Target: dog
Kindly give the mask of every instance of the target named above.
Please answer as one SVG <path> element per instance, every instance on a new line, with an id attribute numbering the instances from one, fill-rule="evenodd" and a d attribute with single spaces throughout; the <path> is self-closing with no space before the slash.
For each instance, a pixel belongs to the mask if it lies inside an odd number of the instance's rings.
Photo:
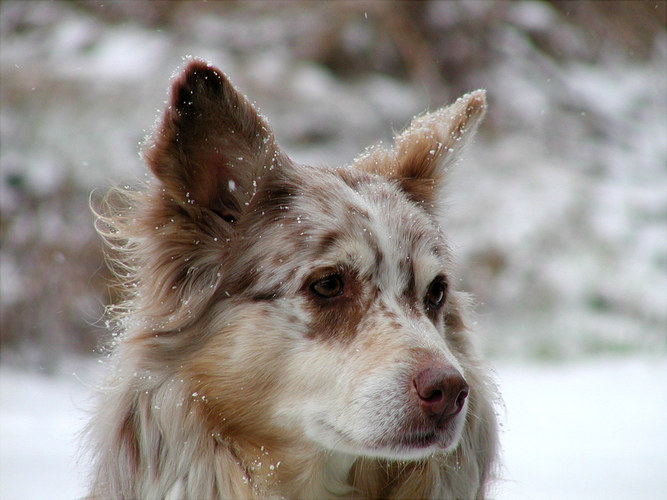
<path id="1" fill-rule="evenodd" d="M 471 92 L 447 107 L 415 118 L 390 147 L 379 145 L 365 150 L 351 165 L 335 168 L 313 167 L 293 162 L 282 150 L 265 119 L 217 68 L 194 58 L 172 80 L 169 103 L 142 155 L 153 176 L 144 186 L 116 191 L 97 212 L 96 228 L 110 246 L 108 253 L 126 299 L 113 310 L 116 327 L 108 361 L 110 372 L 87 430 L 93 463 L 90 498 L 136 499 L 347 498 L 484 498 L 494 477 L 497 454 L 496 388 L 466 322 L 467 296 L 456 288 L 450 253 L 440 223 L 445 175 L 479 125 L 486 110 L 485 91 Z"/>

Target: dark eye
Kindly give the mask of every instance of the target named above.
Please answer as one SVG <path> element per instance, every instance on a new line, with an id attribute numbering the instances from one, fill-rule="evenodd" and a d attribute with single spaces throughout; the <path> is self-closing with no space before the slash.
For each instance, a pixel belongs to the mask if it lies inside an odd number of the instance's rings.
<path id="1" fill-rule="evenodd" d="M 343 283 L 341 277 L 336 274 L 324 277 L 311 285 L 312 292 L 323 298 L 332 298 L 341 294 L 343 289 Z"/>
<path id="2" fill-rule="evenodd" d="M 428 308 L 433 309 L 438 309 L 443 305 L 446 299 L 447 291 L 447 284 L 444 278 L 439 276 L 435 278 L 429 286 L 425 299 L 425 302 Z"/>

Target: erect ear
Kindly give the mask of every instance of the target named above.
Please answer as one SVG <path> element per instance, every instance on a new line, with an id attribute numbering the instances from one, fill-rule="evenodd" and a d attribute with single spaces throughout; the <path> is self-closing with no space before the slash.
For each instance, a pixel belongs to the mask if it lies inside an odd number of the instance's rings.
<path id="1" fill-rule="evenodd" d="M 178 203 L 194 205 L 212 210 L 228 221 L 237 220 L 254 194 L 263 175 L 280 164 L 289 161 L 279 148 L 269 127 L 250 102 L 236 90 L 222 72 L 202 61 L 192 60 L 172 82 L 170 101 L 148 147 L 143 154 L 149 167 L 162 184 L 166 194 Z"/>
<path id="2" fill-rule="evenodd" d="M 395 137 L 394 146 L 390 149 L 375 147 L 360 156 L 354 163 L 357 168 L 396 180 L 412 200 L 422 205 L 430 211 L 436 199 L 439 185 L 449 166 L 457 161 L 464 146 L 474 134 L 486 111 L 485 90 L 478 90 L 461 97 L 451 105 L 413 119 L 409 127 Z"/>

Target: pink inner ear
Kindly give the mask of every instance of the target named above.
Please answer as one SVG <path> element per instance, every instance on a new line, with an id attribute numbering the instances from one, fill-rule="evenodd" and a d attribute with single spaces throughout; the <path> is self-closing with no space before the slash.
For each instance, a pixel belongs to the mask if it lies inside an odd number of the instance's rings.
<path id="1" fill-rule="evenodd" d="M 197 170 L 197 175 L 191 181 L 190 199 L 195 203 L 216 213 L 229 222 L 235 221 L 239 217 L 241 208 L 241 199 L 248 194 L 244 191 L 241 179 L 233 178 L 232 170 L 245 168 L 241 164 L 230 166 L 225 157 L 217 155 L 214 151 L 209 151 L 199 159 L 200 166 Z"/>
<path id="2" fill-rule="evenodd" d="M 224 158 L 217 154 L 214 149 L 203 151 L 196 158 L 197 165 L 196 174 L 191 180 L 191 188 L 195 201 L 199 204 L 208 208 L 215 208 L 214 205 L 221 189 L 225 170 Z"/>

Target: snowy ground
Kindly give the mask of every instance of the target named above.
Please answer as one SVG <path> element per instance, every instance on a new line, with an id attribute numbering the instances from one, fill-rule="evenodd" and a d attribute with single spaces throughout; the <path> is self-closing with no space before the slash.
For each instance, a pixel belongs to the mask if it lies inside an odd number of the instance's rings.
<path id="1" fill-rule="evenodd" d="M 498 365 L 498 374 L 507 409 L 504 419 L 502 438 L 505 456 L 505 479 L 497 485 L 496 498 L 512 500 L 585 499 L 667 499 L 667 357 L 631 357 L 546 365 L 503 362 Z M 83 495 L 86 464 L 76 464 L 76 437 L 83 424 L 95 370 L 85 365 L 77 368 L 77 375 L 49 377 L 0 368 L 0 499 L 9 500 L 73 499 Z"/>
<path id="2" fill-rule="evenodd" d="M 570 364 L 536 365 L 499 365 L 500 382 L 507 409 L 506 422 L 503 437 L 507 480 L 499 486 L 499 498 L 518 499 L 606 499 L 667 499 L 667 358 L 647 359 L 632 358 L 599 360 Z"/>

